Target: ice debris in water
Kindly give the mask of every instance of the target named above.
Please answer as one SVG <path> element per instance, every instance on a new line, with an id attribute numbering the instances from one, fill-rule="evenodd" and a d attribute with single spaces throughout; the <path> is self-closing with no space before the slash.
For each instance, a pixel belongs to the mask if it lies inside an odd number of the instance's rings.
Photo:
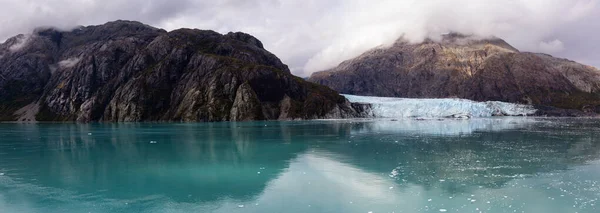
<path id="1" fill-rule="evenodd" d="M 531 105 L 516 104 L 496 101 L 478 102 L 462 99 L 415 99 L 397 98 L 375 97 L 348 95 L 344 95 L 350 102 L 357 103 L 367 103 L 372 105 L 371 112 L 375 117 L 390 118 L 406 118 L 410 117 L 431 118 L 450 117 L 457 118 L 480 117 L 491 117 L 496 115 L 519 116 L 535 114 L 537 110 Z"/>
<path id="2" fill-rule="evenodd" d="M 91 134 L 93 133 L 88 133 L 89 136 L 93 135 Z"/>
<path id="3" fill-rule="evenodd" d="M 444 209 L 439 209 L 440 212 L 446 212 L 448 210 Z"/>
<path id="4" fill-rule="evenodd" d="M 244 208 L 244 205 L 238 205 L 238 208 Z"/>
<path id="5" fill-rule="evenodd" d="M 393 169 L 389 176 L 393 178 L 399 175 L 399 172 L 395 169 Z"/>
<path id="6" fill-rule="evenodd" d="M 4 173 L 0 173 L 0 176 L 4 176 L 6 174 Z"/>
<path id="7" fill-rule="evenodd" d="M 158 142 L 156 141 L 150 141 L 150 144 L 156 144 Z"/>

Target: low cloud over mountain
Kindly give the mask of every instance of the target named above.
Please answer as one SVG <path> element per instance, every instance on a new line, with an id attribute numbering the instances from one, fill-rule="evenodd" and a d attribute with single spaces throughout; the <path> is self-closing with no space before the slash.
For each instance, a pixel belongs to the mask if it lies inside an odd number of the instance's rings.
<path id="1" fill-rule="evenodd" d="M 93 0 L 79 1 L 53 0 L 24 3 L 17 0 L 0 0 L 1 42 L 14 34 L 31 32 L 37 26 L 55 26 L 66 29 L 81 25 L 98 24 L 117 19 L 136 20 L 170 30 L 182 27 L 212 29 L 222 33 L 230 31 L 243 31 L 255 35 L 264 42 L 266 48 L 282 58 L 283 62 L 289 65 L 294 74 L 307 76 L 312 72 L 334 67 L 342 61 L 356 56 L 364 51 L 380 45 L 390 44 L 401 35 L 417 43 L 427 37 L 437 37 L 441 34 L 450 31 L 487 36 L 495 35 L 504 39 L 522 51 L 543 52 L 600 67 L 600 37 L 596 36 L 600 31 L 600 27 L 595 20 L 600 19 L 600 0 L 454 0 L 404 1 L 392 0 L 371 1 L 361 0 L 163 0 L 132 0 L 128 1 L 114 0 Z"/>

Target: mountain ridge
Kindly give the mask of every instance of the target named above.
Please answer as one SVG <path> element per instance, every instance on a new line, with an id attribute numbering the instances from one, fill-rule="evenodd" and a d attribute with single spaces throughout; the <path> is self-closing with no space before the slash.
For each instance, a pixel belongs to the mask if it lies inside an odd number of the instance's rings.
<path id="1" fill-rule="evenodd" d="M 555 58 L 545 54 L 521 52 L 500 38 L 487 38 L 483 39 L 457 34 L 447 34 L 439 42 L 430 39 L 414 44 L 400 38 L 395 44 L 389 47 L 370 50 L 355 58 L 343 62 L 337 67 L 312 74 L 309 81 L 328 86 L 339 92 L 347 94 L 388 97 L 419 98 L 462 98 L 477 101 L 500 101 L 535 105 L 542 109 L 539 115 L 565 116 L 571 115 L 584 116 L 600 113 L 600 71 L 595 68 L 564 59 Z"/>
<path id="2" fill-rule="evenodd" d="M 101 25 L 79 27 L 69 31 L 64 31 L 51 28 L 38 28 L 30 35 L 19 35 L 9 39 L 0 45 L 0 120 L 30 120 L 33 113 L 38 121 L 217 121 L 226 121 L 331 118 L 355 117 L 359 114 L 345 98 L 329 88 L 308 82 L 291 74 L 287 66 L 271 53 L 264 49 L 263 44 L 253 36 L 241 32 L 222 34 L 209 30 L 179 29 L 168 32 L 139 22 L 118 20 Z"/>

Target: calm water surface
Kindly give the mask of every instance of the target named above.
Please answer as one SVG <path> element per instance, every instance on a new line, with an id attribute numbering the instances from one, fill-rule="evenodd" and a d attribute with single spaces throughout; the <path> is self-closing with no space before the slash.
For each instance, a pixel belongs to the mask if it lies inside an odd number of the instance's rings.
<path id="1" fill-rule="evenodd" d="M 384 212 L 517 212 L 600 213 L 600 119 L 551 119 L 505 118 L 501 119 L 443 120 L 400 120 L 273 122 L 181 124 L 0 124 L 0 213 L 121 212 L 333 212 L 379 213 Z"/>

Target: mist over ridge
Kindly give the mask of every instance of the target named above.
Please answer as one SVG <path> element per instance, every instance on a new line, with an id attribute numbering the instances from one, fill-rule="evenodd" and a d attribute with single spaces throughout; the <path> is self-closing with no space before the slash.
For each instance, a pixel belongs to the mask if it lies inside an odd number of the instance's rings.
<path id="1" fill-rule="evenodd" d="M 171 31 L 182 27 L 214 30 L 224 34 L 230 31 L 242 31 L 254 35 L 264 43 L 266 48 L 281 58 L 283 62 L 289 65 L 292 73 L 301 76 L 308 76 L 312 73 L 334 67 L 344 60 L 352 58 L 372 48 L 382 45 L 389 45 L 402 36 L 413 42 L 419 42 L 426 38 L 438 38 L 442 34 L 450 31 L 487 37 L 496 36 L 503 39 L 520 50 L 545 53 L 598 67 L 600 63 L 600 54 L 596 50 L 600 48 L 600 38 L 593 35 L 600 31 L 600 27 L 593 23 L 600 18 L 599 0 L 513 0 L 509 1 L 491 0 L 486 1 L 466 0 L 393 1 L 335 0 L 324 1 L 312 0 L 279 0 L 259 1 L 225 0 L 221 1 L 185 0 L 117 1 L 119 0 L 72 2 L 54 0 L 30 4 L 21 4 L 15 0 L 2 0 L 5 7 L 0 8 L 0 23 L 3 27 L 0 36 L 1 41 L 18 34 L 30 32 L 37 26 L 55 26 L 61 29 L 69 29 L 81 25 L 99 24 L 118 19 L 135 20 Z"/>

